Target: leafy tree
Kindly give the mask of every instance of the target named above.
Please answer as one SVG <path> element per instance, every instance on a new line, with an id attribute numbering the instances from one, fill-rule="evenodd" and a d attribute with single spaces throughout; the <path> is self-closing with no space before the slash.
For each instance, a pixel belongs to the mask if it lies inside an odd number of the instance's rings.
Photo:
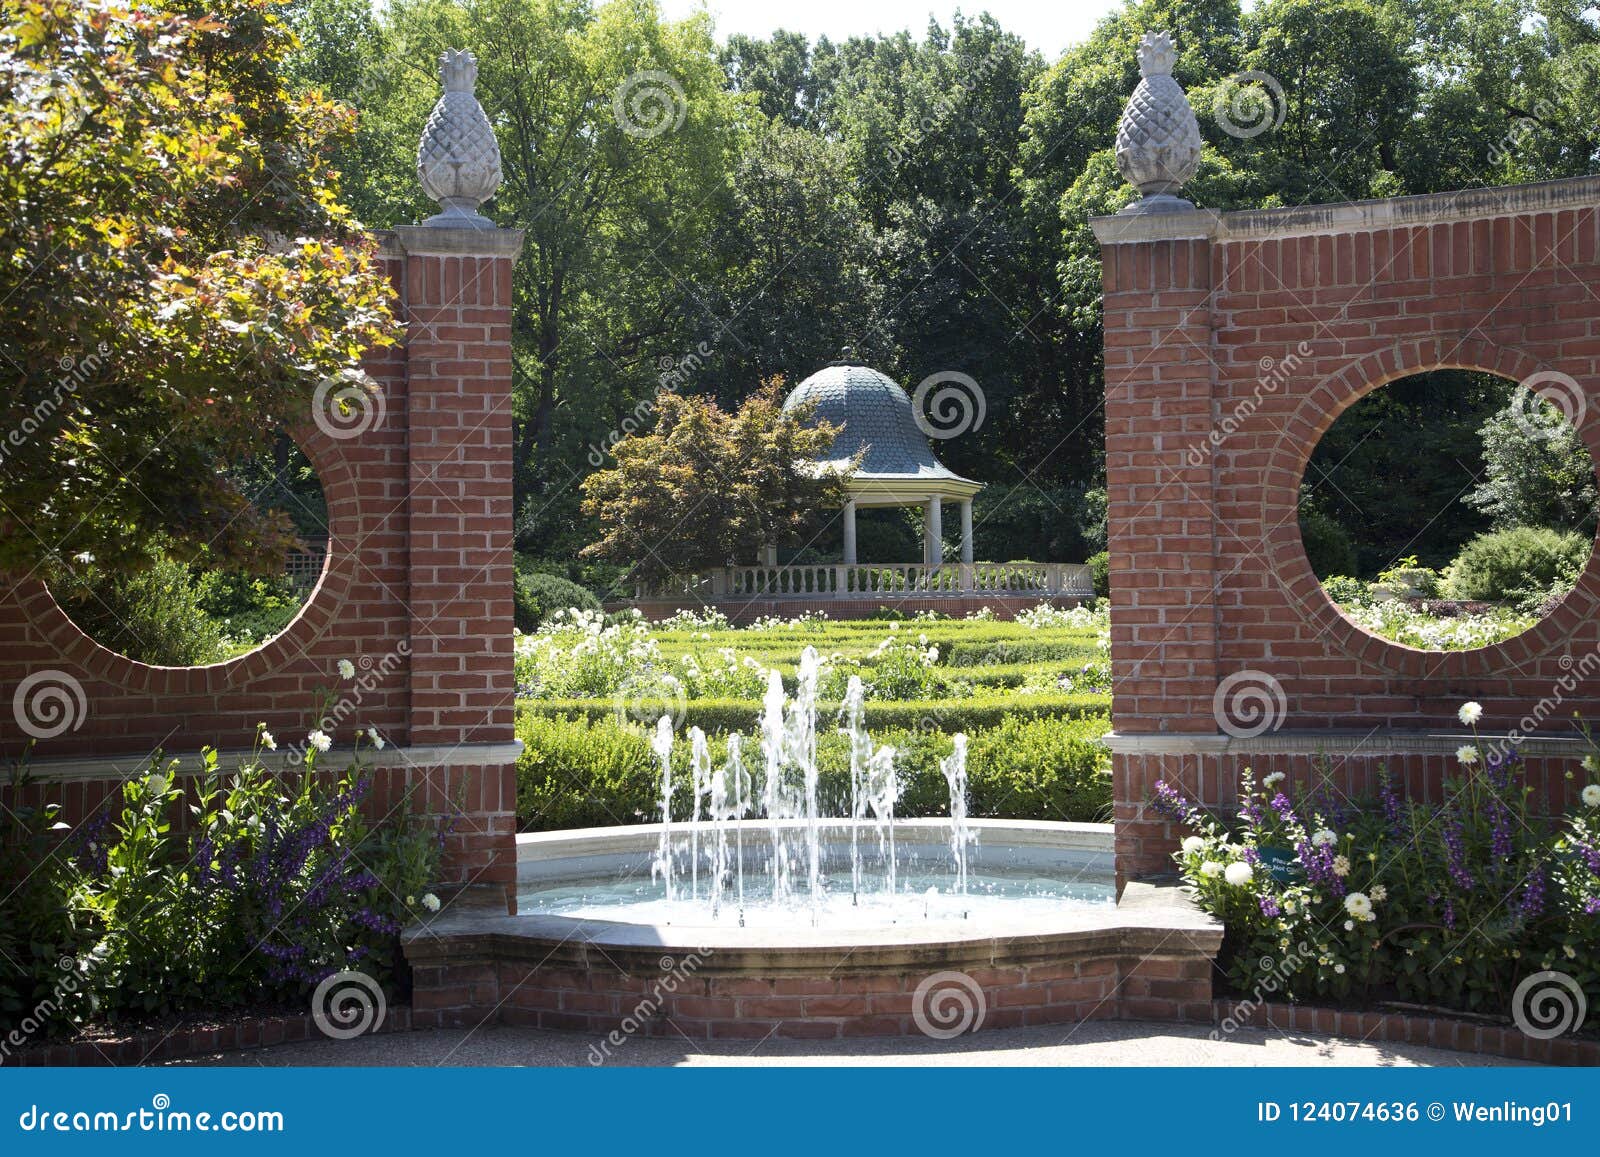
<path id="1" fill-rule="evenodd" d="M 1597 486 L 1593 459 L 1574 426 L 1549 402 L 1529 406 L 1527 396 L 1517 396 L 1505 409 L 1492 416 L 1481 428 L 1486 479 L 1465 497 L 1465 502 L 1487 514 L 1495 531 L 1524 526 L 1578 531 L 1592 538 L 1596 525 Z"/>
<path id="2" fill-rule="evenodd" d="M 784 413 L 782 383 L 774 378 L 731 415 L 709 401 L 662 392 L 655 401 L 660 415 L 654 431 L 625 438 L 614 447 L 616 466 L 593 473 L 584 481 L 585 511 L 599 520 L 603 536 L 584 550 L 585 555 L 628 563 L 635 578 L 651 581 L 708 567 L 754 562 L 763 546 L 797 543 L 812 537 L 844 496 L 843 475 L 808 470 L 806 460 L 820 457 L 832 444 L 840 429 L 825 422 L 811 424 L 812 411 L 805 407 Z"/>
<path id="3" fill-rule="evenodd" d="M 0 439 L 0 570 L 27 571 L 67 556 L 111 572 L 132 571 L 159 554 L 261 564 L 290 544 L 284 519 L 253 508 L 220 463 L 242 460 L 259 447 L 260 431 L 305 423 L 318 381 L 352 365 L 367 346 L 392 339 L 387 285 L 374 264 L 374 248 L 341 205 L 327 150 L 349 129 L 347 109 L 285 87 L 283 66 L 292 39 L 268 0 L 155 1 L 134 7 L 119 0 L 0 0 L 0 253 Z"/>

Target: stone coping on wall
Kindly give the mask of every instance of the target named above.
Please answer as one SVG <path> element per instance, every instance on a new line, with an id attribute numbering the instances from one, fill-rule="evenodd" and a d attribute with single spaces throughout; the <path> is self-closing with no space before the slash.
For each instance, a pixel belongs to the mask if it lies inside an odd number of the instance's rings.
<path id="1" fill-rule="evenodd" d="M 663 952 L 694 953 L 702 958 L 701 973 L 750 975 L 818 971 L 824 974 L 847 964 L 851 970 L 882 971 L 937 963 L 950 968 L 987 967 L 1002 959 L 1018 964 L 1101 951 L 1128 953 L 1181 949 L 1216 954 L 1223 928 L 1174 885 L 1132 882 L 1116 904 L 1064 908 L 1057 918 L 983 922 L 969 931 L 952 932 L 947 924 L 933 935 L 914 926 L 834 930 L 805 927 L 672 926 L 532 914 L 508 915 L 492 906 L 453 906 L 424 924 L 414 925 L 403 934 L 402 945 L 412 967 L 459 963 L 464 959 L 529 962 L 554 967 L 641 970 L 654 975 Z"/>
<path id="2" fill-rule="evenodd" d="M 520 254 L 524 237 L 523 230 L 499 228 L 492 229 L 409 225 L 375 232 L 381 256 L 393 258 L 424 256 L 516 257 Z"/>
<path id="3" fill-rule="evenodd" d="M 1206 209 L 1096 217 L 1089 224 L 1102 245 L 1188 240 L 1246 241 L 1448 224 L 1521 214 L 1544 213 L 1600 207 L 1600 176 L 1584 176 L 1534 183 L 1332 204 L 1228 212 Z"/>
<path id="4" fill-rule="evenodd" d="M 1504 733 L 1430 732 L 1377 729 L 1361 731 L 1339 730 L 1282 730 L 1253 736 L 1236 736 L 1223 733 L 1195 732 L 1107 733 L 1103 740 L 1113 754 L 1158 756 L 1165 755 L 1334 755 L 1378 758 L 1412 755 L 1454 755 L 1462 745 L 1477 742 L 1490 749 L 1514 749 L 1524 756 L 1580 759 L 1590 748 L 1582 738 L 1522 738 Z"/>
<path id="5" fill-rule="evenodd" d="M 334 748 L 318 758 L 320 762 L 342 768 L 353 762 L 373 769 L 432 769 L 462 767 L 492 767 L 516 763 L 524 746 L 519 739 L 502 743 L 472 743 L 400 746 L 390 745 L 379 751 L 369 746 L 361 749 Z M 31 759 L 26 765 L 26 772 L 32 780 L 47 782 L 122 780 L 141 773 L 151 764 L 151 752 L 121 756 L 59 759 Z M 226 750 L 218 752 L 218 765 L 225 770 L 237 767 L 246 762 L 257 762 L 274 771 L 297 771 L 299 754 L 282 747 L 275 751 Z M 162 755 L 161 768 L 182 775 L 197 775 L 205 772 L 205 760 L 199 753 Z"/>

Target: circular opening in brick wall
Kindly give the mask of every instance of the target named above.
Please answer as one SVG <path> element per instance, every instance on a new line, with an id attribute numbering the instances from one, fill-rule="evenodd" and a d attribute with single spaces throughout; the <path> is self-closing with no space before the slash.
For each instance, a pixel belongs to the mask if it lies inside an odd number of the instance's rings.
<path id="1" fill-rule="evenodd" d="M 280 431 L 266 451 L 250 459 L 221 467 L 249 509 L 220 520 L 211 541 L 221 543 L 229 528 L 254 512 L 280 534 L 281 560 L 275 550 L 252 570 L 225 562 L 217 549 L 203 548 L 197 558 L 180 558 L 175 550 L 135 573 L 115 574 L 84 558 L 65 561 L 49 582 L 50 594 L 78 628 L 100 645 L 127 658 L 155 666 L 190 667 L 225 662 L 258 649 L 282 632 L 297 617 L 322 574 L 327 561 L 328 505 L 315 468 L 290 436 Z"/>
<path id="2" fill-rule="evenodd" d="M 1327 598 L 1362 631 L 1409 647 L 1434 651 L 1471 650 L 1491 646 L 1526 632 L 1562 604 L 1593 554 L 1597 503 L 1595 462 L 1578 430 L 1587 398 L 1576 382 L 1560 373 L 1533 374 L 1525 383 L 1474 370 L 1442 369 L 1402 377 L 1370 391 L 1343 411 L 1321 437 L 1307 463 L 1299 493 L 1300 542 Z"/>

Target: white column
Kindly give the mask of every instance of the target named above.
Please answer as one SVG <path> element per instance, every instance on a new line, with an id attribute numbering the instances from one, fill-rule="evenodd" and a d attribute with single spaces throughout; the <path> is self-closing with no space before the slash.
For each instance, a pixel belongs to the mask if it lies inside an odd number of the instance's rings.
<path id="1" fill-rule="evenodd" d="M 775 544 L 767 544 L 762 547 L 761 554 L 761 562 L 763 566 L 770 567 L 775 567 L 777 564 L 777 548 Z"/>
<path id="2" fill-rule="evenodd" d="M 845 502 L 844 509 L 843 538 L 843 560 L 845 564 L 853 565 L 857 563 L 856 514 L 856 501 L 852 499 Z"/>
<path id="3" fill-rule="evenodd" d="M 929 566 L 942 566 L 942 501 L 939 495 L 930 496 L 926 509 L 925 549 L 926 561 Z"/>
<path id="4" fill-rule="evenodd" d="M 972 509 L 972 499 L 966 499 L 960 502 L 961 534 L 961 561 L 965 564 L 970 564 L 974 561 L 973 540 Z"/>

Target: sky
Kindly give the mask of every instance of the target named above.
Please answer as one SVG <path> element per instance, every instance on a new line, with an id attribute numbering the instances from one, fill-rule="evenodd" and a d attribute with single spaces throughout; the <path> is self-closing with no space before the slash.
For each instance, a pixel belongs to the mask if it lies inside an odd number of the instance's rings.
<path id="1" fill-rule="evenodd" d="M 988 10 L 1005 30 L 1019 35 L 1030 46 L 1052 60 L 1070 45 L 1084 40 L 1099 18 L 1121 6 L 1121 0 L 979 0 L 960 3 L 955 0 L 799 0 L 792 6 L 767 0 L 660 0 L 665 16 L 677 20 L 704 6 L 714 16 L 718 41 L 736 32 L 764 38 L 780 28 L 805 34 L 812 41 L 822 34 L 837 42 L 854 35 L 890 34 L 906 28 L 920 39 L 931 14 L 948 30 L 955 10 L 974 17 Z"/>

